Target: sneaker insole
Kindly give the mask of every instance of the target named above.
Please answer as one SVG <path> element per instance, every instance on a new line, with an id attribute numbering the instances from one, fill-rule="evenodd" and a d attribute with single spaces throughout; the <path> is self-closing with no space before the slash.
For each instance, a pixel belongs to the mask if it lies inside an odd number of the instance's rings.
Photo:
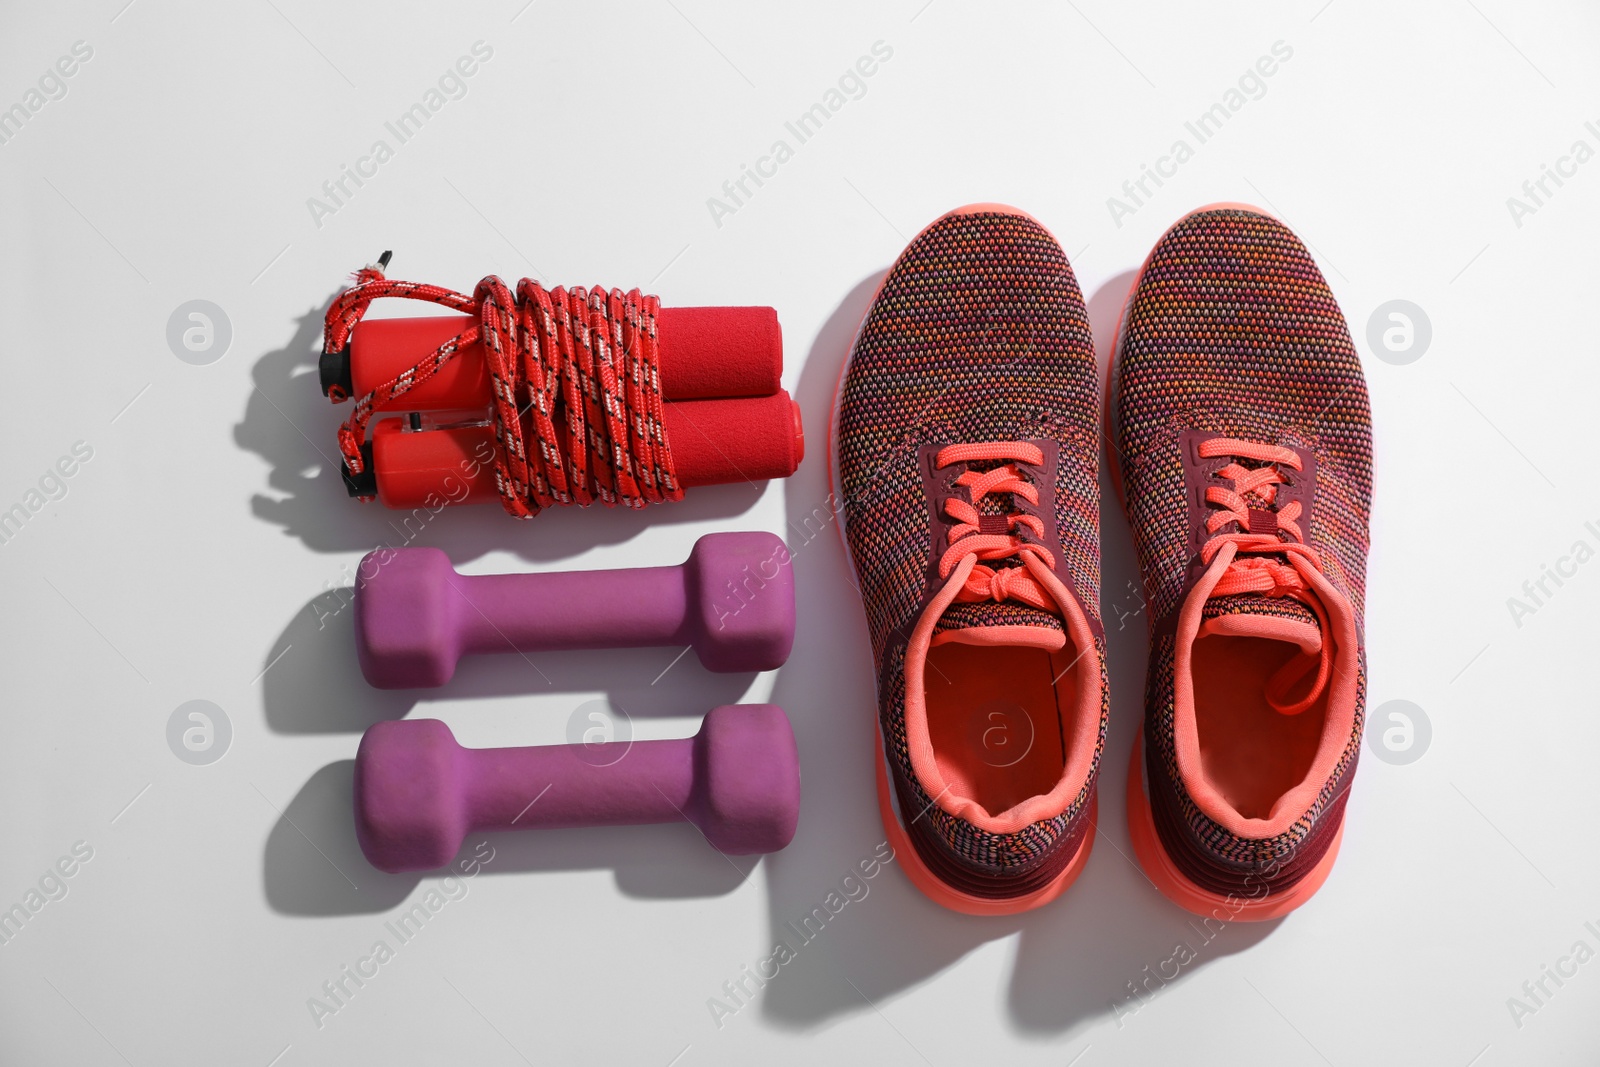
<path id="1" fill-rule="evenodd" d="M 1208 781 L 1242 817 L 1267 819 L 1276 801 L 1306 777 L 1320 742 L 1326 718 L 1326 695 L 1303 714 L 1283 715 L 1272 708 L 1266 698 L 1267 684 L 1277 671 L 1300 652 L 1298 646 L 1282 641 L 1255 637 L 1213 635 L 1197 638 L 1193 645 L 1192 670 L 1195 713 L 1202 769 Z"/>
<path id="2" fill-rule="evenodd" d="M 1000 647 L 952 643 L 930 647 L 924 678 L 929 731 L 937 764 L 952 793 L 975 801 L 995 816 L 1032 797 L 1052 791 L 1060 781 L 1066 761 L 1066 740 L 1073 732 L 1063 718 L 1076 714 L 1078 703 L 1078 672 L 1090 656 L 1068 671 L 1077 654 L 1069 647 L 1054 655 L 1042 649 L 1017 646 Z"/>

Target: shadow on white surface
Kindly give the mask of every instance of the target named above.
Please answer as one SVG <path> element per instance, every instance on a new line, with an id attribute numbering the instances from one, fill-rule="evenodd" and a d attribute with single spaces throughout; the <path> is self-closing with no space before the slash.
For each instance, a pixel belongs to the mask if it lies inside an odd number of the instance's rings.
<path id="1" fill-rule="evenodd" d="M 327 765 L 316 772 L 290 801 L 268 834 L 264 852 L 263 879 L 266 899 L 275 912 L 288 915 L 333 915 L 383 912 L 396 907 L 410 895 L 422 877 L 417 874 L 389 875 L 368 865 L 357 844 L 351 811 L 354 760 L 344 760 Z"/>
<path id="2" fill-rule="evenodd" d="M 481 874 L 491 877 L 538 872 L 614 869 L 618 889 L 627 896 L 646 900 L 720 896 L 733 892 L 746 880 L 760 857 L 723 855 L 709 848 L 693 826 L 669 824 L 482 834 L 470 834 L 457 857 L 482 861 Z M 292 800 L 269 833 L 263 859 L 264 892 L 269 905 L 280 914 L 304 916 L 383 913 L 405 902 L 422 880 L 441 878 L 459 869 L 455 863 L 438 872 L 386 874 L 369 865 L 359 849 L 351 812 L 354 760 L 341 760 L 319 769 Z M 485 840 L 493 849 L 487 862 L 476 846 Z"/>

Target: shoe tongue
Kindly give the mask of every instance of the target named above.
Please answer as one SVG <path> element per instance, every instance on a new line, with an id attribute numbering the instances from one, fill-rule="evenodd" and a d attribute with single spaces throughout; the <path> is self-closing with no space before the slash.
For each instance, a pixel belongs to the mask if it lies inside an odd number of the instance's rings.
<path id="1" fill-rule="evenodd" d="M 1322 634 L 1319 619 L 1309 605 L 1291 597 L 1278 597 L 1249 593 L 1210 598 L 1205 604 L 1198 636 L 1245 636 L 1278 640 L 1299 645 L 1305 654 L 1315 654 L 1322 649 Z"/>
<path id="2" fill-rule="evenodd" d="M 1064 646 L 1066 639 L 1065 625 L 1059 616 L 1025 604 L 989 600 L 980 602 L 952 602 L 936 623 L 930 644 L 937 645 L 948 643 L 989 644 L 1038 647 L 1053 651 Z"/>

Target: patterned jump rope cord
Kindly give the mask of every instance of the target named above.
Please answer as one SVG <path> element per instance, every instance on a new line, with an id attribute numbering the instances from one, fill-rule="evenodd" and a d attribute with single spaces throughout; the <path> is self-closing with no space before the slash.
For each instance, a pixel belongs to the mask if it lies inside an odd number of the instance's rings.
<path id="1" fill-rule="evenodd" d="M 505 510 L 515 518 L 530 518 L 552 504 L 587 506 L 595 501 L 634 508 L 683 496 L 663 428 L 657 323 L 660 299 L 633 291 L 574 288 L 548 291 L 530 278 L 518 281 L 515 297 L 496 275 L 480 280 L 471 297 L 442 287 L 385 278 L 388 252 L 378 262 L 355 273 L 355 283 L 336 298 L 325 317 L 324 351 L 342 352 L 372 300 L 391 297 L 428 301 L 474 317 L 478 321 L 416 364 L 357 399 L 351 416 L 338 432 L 340 450 L 350 475 L 360 475 L 366 464 L 361 452 L 374 411 L 423 384 L 465 348 L 481 340 L 492 381 L 491 415 L 496 439 L 495 477 Z M 335 404 L 350 398 L 342 387 L 328 392 Z M 532 440 L 525 447 L 524 414 Z"/>

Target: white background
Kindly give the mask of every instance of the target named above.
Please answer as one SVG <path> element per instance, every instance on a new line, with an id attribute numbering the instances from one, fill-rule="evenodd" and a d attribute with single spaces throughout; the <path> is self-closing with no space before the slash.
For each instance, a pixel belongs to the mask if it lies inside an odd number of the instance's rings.
<path id="1" fill-rule="evenodd" d="M 1600 1045 L 1600 962 L 1590 960 L 1519 1021 L 1507 1003 L 1581 942 L 1600 951 L 1600 871 L 1594 826 L 1600 562 L 1587 562 L 1518 626 L 1506 601 L 1594 532 L 1598 161 L 1586 164 L 1518 227 L 1505 202 L 1581 138 L 1600 149 L 1600 15 L 1592 5 L 1472 1 L 1185 4 L 810 3 L 782 9 L 713 0 L 465 5 L 100 2 L 6 7 L 0 34 L 0 108 L 16 103 L 77 40 L 94 54 L 0 152 L 0 335 L 4 340 L 0 510 L 18 502 L 77 440 L 94 455 L 1 551 L 5 712 L 0 718 L 0 907 L 10 907 L 80 840 L 94 855 L 0 952 L 0 1062 L 7 1064 L 745 1063 L 1425 1064 L 1595 1063 Z M 1145 621 L 1113 623 L 1135 573 L 1124 519 L 1108 509 L 1103 530 L 1114 711 L 1093 859 L 1065 898 L 1025 917 L 983 920 L 941 911 L 889 866 L 755 999 L 717 1027 L 707 1004 L 882 841 L 872 782 L 873 688 L 866 632 L 833 529 L 808 539 L 798 522 L 825 500 L 824 437 L 836 370 L 877 278 L 916 230 L 947 209 L 981 199 L 1021 205 L 1054 230 L 1073 260 L 1103 347 L 1131 272 L 1170 222 L 1201 203 L 1239 199 L 1275 210 L 1312 244 L 1362 347 L 1374 403 L 1378 476 L 1367 614 L 1372 705 L 1413 700 L 1433 722 L 1432 746 L 1409 766 L 1363 759 L 1338 867 L 1314 900 L 1282 922 L 1226 928 L 1171 982 L 1132 1002 L 1129 987 L 1199 935 L 1132 865 L 1121 791 L 1141 705 Z M 786 533 L 795 551 L 800 635 L 788 666 L 768 676 L 714 676 L 674 648 L 469 661 L 446 690 L 379 694 L 359 678 L 347 610 L 317 625 L 362 553 L 395 537 L 386 511 L 347 500 L 332 463 L 337 410 L 318 394 L 313 369 L 321 311 L 347 275 L 391 247 L 393 276 L 470 288 L 482 274 L 653 289 L 669 304 L 773 304 L 787 336 L 785 383 L 804 407 L 811 455 L 787 483 L 696 490 L 683 504 L 639 514 L 569 511 L 517 525 L 493 507 L 443 514 L 419 538 L 476 572 L 677 563 L 703 532 L 751 527 Z M 788 709 L 800 742 L 806 792 L 798 837 L 781 855 L 729 862 L 684 826 L 499 835 L 493 862 L 319 1029 L 307 1002 L 439 879 L 378 875 L 354 847 L 347 789 L 360 730 L 381 718 L 439 716 L 471 746 L 564 742 L 574 709 L 603 697 L 630 713 L 635 737 L 686 735 L 712 704 L 773 699 Z M 879 40 L 894 54 L 813 139 L 719 227 L 706 201 L 757 157 Z M 1280 40 L 1294 52 L 1252 100 L 1119 227 L 1106 204 Z M 377 139 L 480 39 L 494 55 L 355 196 L 317 224 L 306 202 Z M 215 701 L 232 721 L 232 747 L 209 767 L 181 763 L 165 740 L 169 715 L 191 699 Z M 181 363 L 165 341 L 173 309 L 197 297 L 221 305 L 233 326 L 230 349 L 208 367 Z M 1365 340 L 1368 317 L 1389 299 L 1412 300 L 1432 319 L 1432 347 L 1409 366 L 1379 361 Z"/>

